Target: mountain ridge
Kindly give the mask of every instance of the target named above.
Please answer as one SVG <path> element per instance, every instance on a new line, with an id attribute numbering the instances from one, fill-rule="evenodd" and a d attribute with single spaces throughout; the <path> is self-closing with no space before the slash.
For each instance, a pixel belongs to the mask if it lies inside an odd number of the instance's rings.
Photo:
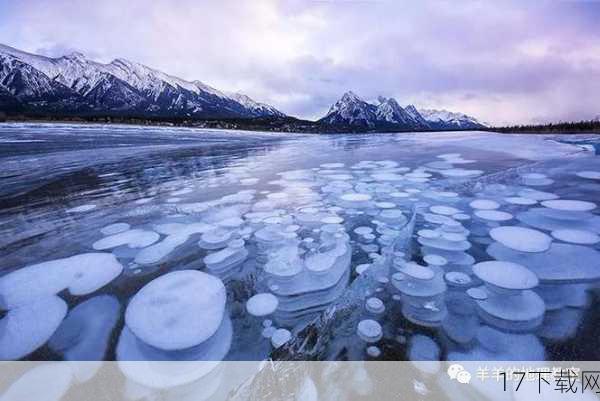
<path id="1" fill-rule="evenodd" d="M 449 112 L 445 110 L 419 109 L 412 105 L 402 108 L 394 98 L 378 97 L 378 104 L 369 103 L 358 96 L 352 91 L 348 91 L 337 101 L 331 106 L 327 114 L 316 122 L 320 123 L 342 125 L 361 130 L 397 130 L 404 131 L 413 130 L 417 131 L 432 130 L 473 129 L 486 128 L 486 125 L 480 122 L 475 118 L 462 113 Z"/>
<path id="2" fill-rule="evenodd" d="M 19 104 L 21 110 L 51 112 L 76 113 L 126 113 L 153 116 L 164 116 L 206 118 L 232 118 L 285 117 L 286 115 L 272 106 L 258 102 L 243 94 L 229 95 L 199 81 L 187 81 L 136 62 L 118 58 L 106 64 L 87 59 L 82 53 L 75 53 L 55 58 L 32 54 L 0 44 L 0 86 L 14 97 L 1 103 L 0 107 L 5 108 L 9 105 Z"/>

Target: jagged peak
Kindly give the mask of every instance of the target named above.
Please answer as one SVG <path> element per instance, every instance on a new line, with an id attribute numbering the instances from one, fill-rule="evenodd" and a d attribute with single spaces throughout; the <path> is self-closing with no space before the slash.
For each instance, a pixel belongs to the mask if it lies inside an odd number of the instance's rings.
<path id="1" fill-rule="evenodd" d="M 86 61 L 86 58 L 84 54 L 76 51 L 62 57 L 63 58 L 68 60 L 85 61 Z"/>
<path id="2" fill-rule="evenodd" d="M 346 92 L 345 92 L 340 100 L 347 102 L 350 101 L 359 101 L 364 102 L 364 100 L 362 99 L 353 92 L 352 91 L 348 91 Z"/>

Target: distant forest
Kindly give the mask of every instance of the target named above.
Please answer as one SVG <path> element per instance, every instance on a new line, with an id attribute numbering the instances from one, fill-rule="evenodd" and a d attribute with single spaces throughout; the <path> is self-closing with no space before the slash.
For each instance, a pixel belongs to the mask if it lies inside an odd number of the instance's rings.
<path id="1" fill-rule="evenodd" d="M 520 125 L 501 127 L 491 127 L 486 130 L 507 133 L 515 132 L 524 133 L 558 133 L 562 132 L 573 133 L 600 133 L 600 119 L 595 120 L 572 122 L 562 122 L 539 125 Z"/>
<path id="2" fill-rule="evenodd" d="M 8 115 L 0 110 L 0 122 L 7 121 L 39 121 L 105 123 L 150 125 L 184 126 L 202 128 L 231 129 L 259 131 L 316 133 L 338 133 L 365 132 L 343 126 L 330 126 L 311 121 L 303 120 L 292 117 L 266 117 L 247 119 L 227 119 L 201 120 L 182 118 L 170 118 L 158 117 L 154 118 L 129 116 L 104 116 L 60 115 L 30 114 Z M 535 125 L 519 125 L 499 127 L 489 127 L 485 129 L 474 129 L 478 131 L 484 130 L 493 132 L 512 133 L 600 133 L 600 119 L 586 121 L 572 122 L 563 122 Z"/>

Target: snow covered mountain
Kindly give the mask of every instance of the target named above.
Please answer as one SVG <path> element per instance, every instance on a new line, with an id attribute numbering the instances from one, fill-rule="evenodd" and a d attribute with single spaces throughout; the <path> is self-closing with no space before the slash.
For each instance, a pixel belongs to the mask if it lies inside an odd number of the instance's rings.
<path id="1" fill-rule="evenodd" d="M 51 58 L 28 53 L 0 44 L 0 110 L 7 110 L 85 114 L 117 114 L 121 115 L 216 118 L 285 117 L 283 113 L 269 105 L 257 102 L 242 94 L 227 94 L 198 81 L 190 82 L 164 73 L 141 64 L 123 59 L 116 59 L 106 65 L 88 59 L 79 52 L 57 58 Z"/>
<path id="2" fill-rule="evenodd" d="M 332 105 L 327 115 L 322 118 L 318 122 L 322 124 L 355 127 L 361 129 L 375 128 L 378 119 L 377 114 L 377 107 L 368 103 L 357 96 L 353 92 L 349 91 L 344 94 L 337 102 Z"/>
<path id="3" fill-rule="evenodd" d="M 389 130 L 408 131 L 466 129 L 484 128 L 485 126 L 474 118 L 460 113 L 453 113 L 445 111 L 427 110 L 418 110 L 412 104 L 403 109 L 395 99 L 380 97 L 377 104 L 368 103 L 350 91 L 344 94 L 341 99 L 334 103 L 326 115 L 317 122 L 321 124 L 340 126 L 358 130 Z"/>
<path id="4" fill-rule="evenodd" d="M 475 118 L 462 113 L 451 112 L 444 110 L 420 109 L 419 112 L 432 129 L 474 129 L 487 127 L 486 125 L 480 122 Z"/>

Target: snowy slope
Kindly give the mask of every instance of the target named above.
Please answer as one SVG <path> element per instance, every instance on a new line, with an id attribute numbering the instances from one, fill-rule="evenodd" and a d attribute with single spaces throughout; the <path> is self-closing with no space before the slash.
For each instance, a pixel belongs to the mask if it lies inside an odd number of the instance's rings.
<path id="1" fill-rule="evenodd" d="M 285 115 L 273 107 L 253 100 L 242 94 L 228 95 L 199 81 L 190 82 L 164 73 L 142 64 L 119 58 L 105 65 L 88 59 L 81 53 L 75 53 L 57 58 L 51 58 L 32 54 L 0 44 L 0 87 L 16 97 L 10 100 L 20 102 L 23 109 L 37 109 L 39 105 L 31 103 L 27 93 L 35 94 L 37 100 L 44 102 L 45 95 L 56 101 L 56 96 L 63 95 L 67 98 L 61 108 L 73 111 L 84 110 L 99 112 L 118 111 L 124 113 L 130 112 L 168 116 L 190 116 L 204 118 L 242 118 Z"/>
<path id="2" fill-rule="evenodd" d="M 482 128 L 486 126 L 475 118 L 462 113 L 451 112 L 446 110 L 422 109 L 418 111 L 423 117 L 433 128 L 446 129 L 461 129 Z"/>

